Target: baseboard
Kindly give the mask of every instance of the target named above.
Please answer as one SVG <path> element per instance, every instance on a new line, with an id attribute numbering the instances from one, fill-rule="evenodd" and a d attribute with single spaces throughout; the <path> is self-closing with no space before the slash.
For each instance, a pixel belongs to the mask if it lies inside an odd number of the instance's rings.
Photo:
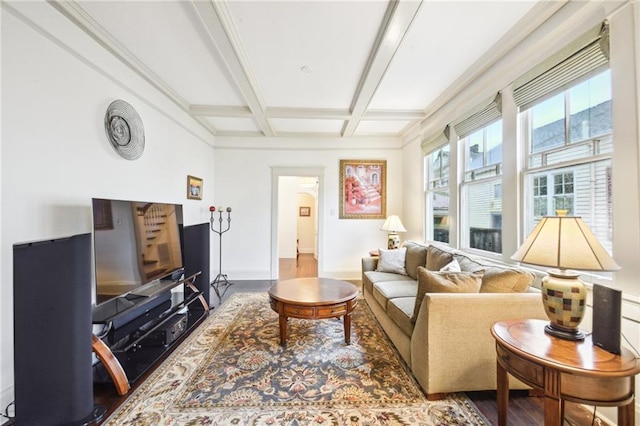
<path id="1" fill-rule="evenodd" d="M 322 277 L 337 279 L 344 280 L 360 280 L 362 277 L 362 273 L 360 270 L 352 271 L 348 270 L 346 271 L 319 271 L 318 275 Z"/>

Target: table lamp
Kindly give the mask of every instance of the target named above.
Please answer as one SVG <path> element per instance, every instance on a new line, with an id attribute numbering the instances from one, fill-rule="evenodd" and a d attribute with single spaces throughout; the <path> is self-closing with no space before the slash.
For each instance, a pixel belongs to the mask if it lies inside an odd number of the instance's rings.
<path id="1" fill-rule="evenodd" d="M 400 239 L 398 233 L 401 232 L 407 232 L 400 219 L 397 215 L 390 215 L 386 220 L 383 225 L 380 229 L 388 232 L 388 249 L 396 249 L 400 247 Z"/>
<path id="2" fill-rule="evenodd" d="M 583 282 L 579 278 L 580 273 L 572 269 L 587 271 L 612 271 L 621 269 L 592 233 L 581 217 L 564 216 L 559 212 L 558 216 L 543 217 L 524 243 L 511 258 L 523 263 L 554 268 L 547 271 L 548 275 L 542 279 L 542 301 L 550 323 L 544 327 L 546 333 L 567 340 L 583 340 L 585 336 L 578 328 L 584 316 L 587 292 Z"/>

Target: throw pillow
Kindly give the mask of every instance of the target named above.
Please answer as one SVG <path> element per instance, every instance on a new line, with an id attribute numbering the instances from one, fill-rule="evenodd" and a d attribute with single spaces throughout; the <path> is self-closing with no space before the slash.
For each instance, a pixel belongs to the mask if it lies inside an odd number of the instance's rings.
<path id="1" fill-rule="evenodd" d="M 456 259 L 454 258 L 452 261 L 440 269 L 440 272 L 462 272 L 460 265 Z"/>
<path id="2" fill-rule="evenodd" d="M 417 281 L 417 270 L 418 266 L 425 266 L 426 259 L 427 245 L 408 240 L 403 243 L 403 247 L 407 248 L 405 264 L 408 276 Z"/>
<path id="3" fill-rule="evenodd" d="M 427 249 L 426 260 L 426 269 L 433 271 L 438 271 L 453 260 L 453 254 L 437 247 L 433 245 L 429 245 Z"/>
<path id="4" fill-rule="evenodd" d="M 474 271 L 484 269 L 485 271 L 480 291 L 482 293 L 514 293 L 527 292 L 529 288 L 535 280 L 535 275 L 525 270 L 516 268 L 488 265 L 484 265 L 463 255 L 457 254 L 455 256 L 463 271 Z"/>
<path id="5" fill-rule="evenodd" d="M 414 313 L 411 319 L 412 324 L 416 321 L 425 293 L 478 293 L 481 285 L 484 272 L 483 270 L 472 272 L 450 272 L 430 271 L 425 268 L 418 267 L 418 289 L 414 309 Z"/>
<path id="6" fill-rule="evenodd" d="M 376 271 L 381 272 L 387 272 L 408 275 L 405 266 L 406 248 L 403 248 L 387 250 L 388 249 L 379 249 L 379 257 Z"/>

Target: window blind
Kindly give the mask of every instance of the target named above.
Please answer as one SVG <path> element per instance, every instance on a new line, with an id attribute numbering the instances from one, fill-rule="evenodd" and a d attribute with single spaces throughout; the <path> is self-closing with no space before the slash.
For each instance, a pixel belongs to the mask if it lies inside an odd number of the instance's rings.
<path id="1" fill-rule="evenodd" d="M 449 133 L 450 135 L 449 124 L 444 129 L 444 130 L 428 137 L 424 138 L 421 144 L 422 151 L 423 155 L 427 155 L 450 142 L 449 141 Z"/>
<path id="2" fill-rule="evenodd" d="M 605 21 L 602 26 L 596 38 L 571 55 L 522 85 L 515 88 L 514 93 L 514 101 L 521 111 L 530 107 L 534 101 L 558 91 L 578 79 L 594 71 L 607 65 L 609 60 L 609 23 Z"/>
<path id="3" fill-rule="evenodd" d="M 454 124 L 457 136 L 461 139 L 500 118 L 501 118 L 501 112 L 502 108 L 501 101 L 501 93 L 498 93 L 490 103 L 478 111 Z"/>

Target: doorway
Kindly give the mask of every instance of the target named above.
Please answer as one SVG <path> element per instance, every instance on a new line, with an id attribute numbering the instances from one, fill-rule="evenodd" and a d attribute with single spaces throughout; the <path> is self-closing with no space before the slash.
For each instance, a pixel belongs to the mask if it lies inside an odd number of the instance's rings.
<path id="1" fill-rule="evenodd" d="M 271 261 L 271 279 L 286 279 L 290 278 L 320 276 L 322 269 L 322 204 L 323 168 L 273 168 L 272 173 L 272 216 Z"/>

